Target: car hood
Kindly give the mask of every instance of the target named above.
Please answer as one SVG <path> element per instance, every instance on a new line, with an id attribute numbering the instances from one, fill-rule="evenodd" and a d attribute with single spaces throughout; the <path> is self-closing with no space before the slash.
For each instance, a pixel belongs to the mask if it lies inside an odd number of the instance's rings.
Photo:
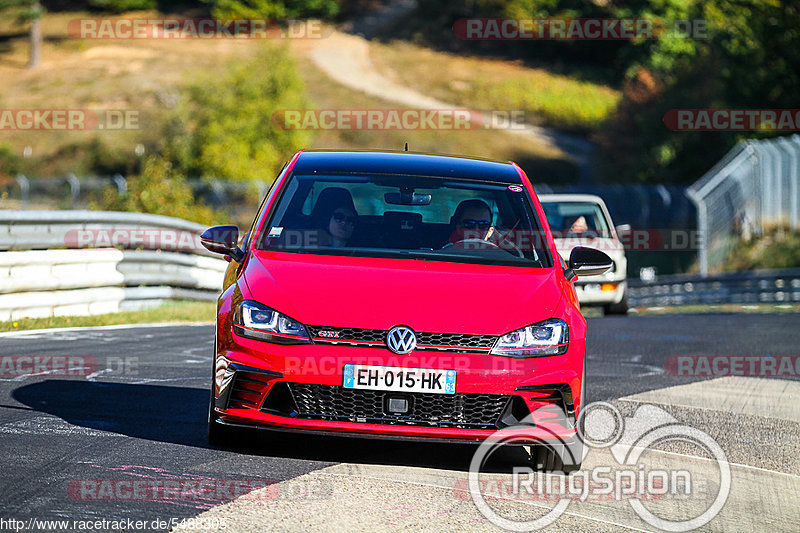
<path id="1" fill-rule="evenodd" d="M 385 329 L 401 324 L 411 326 L 415 331 L 499 335 L 552 316 L 562 297 L 555 269 L 465 264 L 434 261 L 316 255 L 262 251 L 254 251 L 245 268 L 243 296 L 258 301 L 308 325 Z"/>

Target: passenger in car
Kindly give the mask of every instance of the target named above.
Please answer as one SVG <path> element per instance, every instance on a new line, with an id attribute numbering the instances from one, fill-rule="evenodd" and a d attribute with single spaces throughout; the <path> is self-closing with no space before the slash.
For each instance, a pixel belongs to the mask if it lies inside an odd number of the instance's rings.
<path id="1" fill-rule="evenodd" d="M 340 247 L 347 246 L 358 221 L 358 216 L 350 192 L 343 188 L 335 187 L 328 187 L 322 191 L 315 205 L 312 217 L 316 222 L 318 228 L 319 246 L 326 247 Z"/>

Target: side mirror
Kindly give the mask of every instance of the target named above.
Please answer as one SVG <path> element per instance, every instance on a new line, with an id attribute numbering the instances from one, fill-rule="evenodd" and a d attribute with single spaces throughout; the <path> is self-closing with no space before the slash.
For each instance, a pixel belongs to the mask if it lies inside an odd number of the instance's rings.
<path id="1" fill-rule="evenodd" d="M 238 238 L 238 228 L 233 225 L 222 225 L 209 228 L 201 234 L 201 244 L 207 249 L 212 252 L 228 255 L 235 261 L 240 262 L 244 257 L 244 252 L 237 246 Z"/>
<path id="2" fill-rule="evenodd" d="M 630 224 L 623 224 L 615 226 L 615 229 L 618 234 L 621 233 L 625 233 L 630 232 L 632 228 Z"/>
<path id="3" fill-rule="evenodd" d="M 571 251 L 565 275 L 570 281 L 575 277 L 579 277 L 599 275 L 604 273 L 612 266 L 613 262 L 611 258 L 605 253 L 599 250 L 593 248 L 577 246 Z"/>

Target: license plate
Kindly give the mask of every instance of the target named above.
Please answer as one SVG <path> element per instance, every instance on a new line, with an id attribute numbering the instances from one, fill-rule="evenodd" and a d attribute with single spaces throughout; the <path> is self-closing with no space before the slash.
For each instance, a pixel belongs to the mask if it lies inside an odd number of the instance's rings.
<path id="1" fill-rule="evenodd" d="M 448 370 L 411 368 L 350 364 L 344 366 L 343 388 L 406 392 L 421 392 L 447 394 L 455 394 L 456 388 L 456 370 Z"/>

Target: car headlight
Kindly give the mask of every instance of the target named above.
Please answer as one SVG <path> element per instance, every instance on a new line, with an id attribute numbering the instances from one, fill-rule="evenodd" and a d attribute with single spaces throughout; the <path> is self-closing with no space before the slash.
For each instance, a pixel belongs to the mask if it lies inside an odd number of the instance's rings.
<path id="1" fill-rule="evenodd" d="M 309 343 L 310 341 L 305 325 L 267 306 L 254 301 L 246 300 L 239 304 L 234 315 L 234 331 L 238 334 L 245 337 L 272 342 L 286 344 Z"/>
<path id="2" fill-rule="evenodd" d="M 510 357 L 521 358 L 564 354 L 567 350 L 569 337 L 568 325 L 562 319 L 549 319 L 509 333 L 500 337 L 491 350 L 491 354 Z"/>

